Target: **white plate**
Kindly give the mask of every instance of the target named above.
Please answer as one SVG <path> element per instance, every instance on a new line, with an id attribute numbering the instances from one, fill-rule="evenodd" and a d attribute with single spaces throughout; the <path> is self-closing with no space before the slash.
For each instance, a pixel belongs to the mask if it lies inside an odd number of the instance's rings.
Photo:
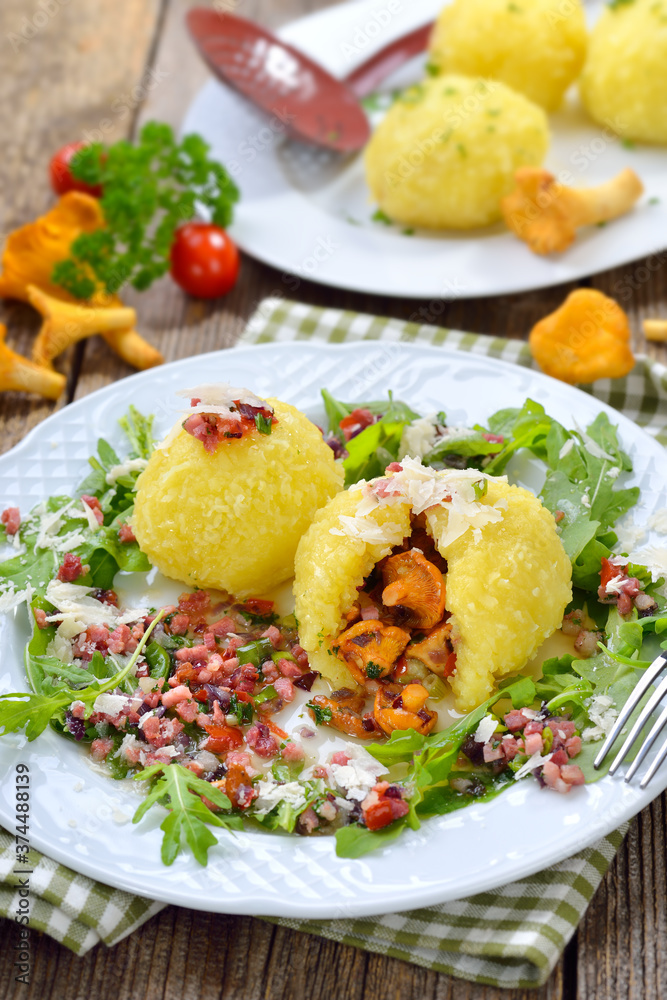
<path id="1" fill-rule="evenodd" d="M 199 132 L 211 145 L 215 156 L 229 168 L 243 192 L 231 231 L 238 244 L 250 255 L 285 272 L 277 286 L 285 292 L 299 287 L 293 275 L 336 287 L 391 296 L 444 299 L 476 297 L 524 291 L 576 280 L 654 253 L 667 245 L 667 150 L 643 145 L 629 150 L 607 130 L 589 120 L 578 104 L 575 87 L 563 110 L 550 117 L 554 140 L 545 165 L 565 182 L 577 186 L 598 184 L 627 166 L 635 168 L 647 190 L 635 211 L 605 228 L 581 230 L 575 244 L 563 254 L 539 258 L 501 224 L 466 234 L 417 232 L 413 237 L 402 235 L 402 227 L 387 227 L 371 220 L 373 210 L 360 156 L 342 160 L 314 148 L 286 140 L 279 118 L 269 118 L 212 78 L 196 96 L 183 122 L 182 132 Z M 355 0 L 295 21 L 280 32 L 281 36 L 315 58 L 335 74 L 343 77 L 373 51 L 409 30 L 433 19 L 444 4 L 441 0 L 415 0 L 398 4 L 384 0 Z M 421 56 L 386 83 L 386 91 L 423 79 L 425 56 Z M 604 6 L 598 0 L 586 4 L 591 21 Z"/>
<path id="2" fill-rule="evenodd" d="M 574 790 L 567 798 L 540 789 L 534 781 L 521 782 L 488 804 L 472 805 L 449 816 L 427 820 L 419 832 L 407 832 L 395 844 L 358 861 L 337 859 L 333 838 L 300 838 L 249 831 L 235 836 L 222 832 L 205 870 L 186 852 L 168 869 L 159 862 L 162 810 L 154 809 L 138 827 L 127 822 L 141 800 L 141 793 L 128 782 L 117 783 L 95 770 L 85 752 L 50 729 L 30 745 L 21 734 L 0 738 L 0 824 L 15 830 L 14 766 L 27 762 L 31 775 L 30 839 L 35 848 L 78 871 L 113 886 L 164 901 L 212 911 L 321 918 L 368 915 L 423 906 L 476 893 L 518 879 L 577 852 L 633 816 L 667 785 L 667 764 L 647 792 L 616 777 Z M 272 344 L 198 356 L 127 378 L 87 397 L 50 417 L 0 460 L 3 505 L 18 504 L 24 512 L 43 497 L 74 490 L 101 435 L 122 447 L 117 421 L 131 402 L 157 415 L 158 433 L 172 425 L 181 402 L 172 395 L 181 387 L 218 379 L 250 387 L 262 395 L 277 395 L 322 420 L 319 390 L 324 385 L 339 399 L 382 398 L 388 388 L 423 413 L 444 408 L 453 424 L 483 421 L 498 408 L 522 404 L 527 395 L 542 401 L 548 412 L 569 426 L 574 416 L 582 426 L 603 409 L 620 428 L 622 441 L 636 463 L 631 482 L 641 486 L 642 500 L 636 519 L 640 522 L 667 504 L 664 450 L 629 420 L 574 388 L 519 367 L 442 348 L 388 343 L 366 343 L 356 345 Z M 28 630 L 24 609 L 13 618 L 0 619 L 0 691 L 25 690 L 22 657 Z"/>

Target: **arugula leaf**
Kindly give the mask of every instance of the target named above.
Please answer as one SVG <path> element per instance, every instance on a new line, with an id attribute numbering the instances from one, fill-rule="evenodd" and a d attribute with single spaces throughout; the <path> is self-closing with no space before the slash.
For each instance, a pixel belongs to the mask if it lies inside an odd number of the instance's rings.
<path id="1" fill-rule="evenodd" d="M 453 455 L 469 458 L 473 458 L 497 454 L 502 451 L 505 446 L 505 442 L 490 442 L 483 437 L 481 430 L 473 434 L 462 433 L 458 434 L 453 433 L 438 440 L 432 449 L 425 454 L 422 459 L 423 464 L 431 466 L 435 463 L 445 461 L 446 456 Z"/>
<path id="2" fill-rule="evenodd" d="M 336 856 L 343 858 L 359 858 L 396 840 L 407 827 L 406 818 L 402 818 L 377 831 L 371 831 L 364 827 L 353 825 L 346 826 L 336 831 Z"/>
<path id="3" fill-rule="evenodd" d="M 109 146 L 95 142 L 80 149 L 71 160 L 70 168 L 75 179 L 104 188 L 100 203 L 106 223 L 104 228 L 79 235 L 70 246 L 70 258 L 55 265 L 52 280 L 80 299 L 88 299 L 100 288 L 113 295 L 128 281 L 137 290 L 144 290 L 169 270 L 171 248 L 177 227 L 196 216 L 198 204 L 210 208 L 214 224 L 225 228 L 232 221 L 233 207 L 239 196 L 238 188 L 223 166 L 209 157 L 209 147 L 199 135 L 188 135 L 177 144 L 171 127 L 150 121 L 142 128 L 137 143 L 122 140 Z"/>
<path id="4" fill-rule="evenodd" d="M 231 829 L 242 829 L 242 820 L 236 816 L 221 816 L 206 806 L 201 797 L 205 796 L 212 804 L 222 809 L 231 809 L 231 803 L 228 797 L 212 784 L 194 776 L 190 770 L 178 764 L 155 764 L 134 775 L 134 780 L 155 782 L 147 797 L 134 814 L 133 823 L 138 823 L 154 803 L 162 805 L 169 811 L 159 828 L 164 832 L 160 857 L 165 865 L 171 865 L 180 852 L 184 838 L 198 863 L 203 866 L 207 864 L 209 848 L 217 844 L 217 839 L 209 829 L 210 825 Z"/>
<path id="5" fill-rule="evenodd" d="M 119 419 L 119 424 L 126 434 L 130 442 L 131 448 L 130 458 L 138 458 L 149 459 L 155 447 L 153 435 L 154 416 L 150 415 L 146 417 L 131 404 L 126 415 Z M 117 462 L 113 464 L 121 464 Z"/>
<path id="6" fill-rule="evenodd" d="M 345 471 L 345 486 L 348 487 L 362 479 L 368 480 L 383 475 L 388 465 L 397 460 L 404 428 L 419 416 L 403 403 L 390 398 L 389 405 L 385 404 L 385 411 L 378 421 L 366 428 L 346 443 L 348 455 L 343 461 L 343 467 Z"/>
<path id="7" fill-rule="evenodd" d="M 161 611 L 149 626 L 128 663 L 108 680 L 102 683 L 96 678 L 84 689 L 73 689 L 64 687 L 49 695 L 16 692 L 0 695 L 0 736 L 25 728 L 27 738 L 31 742 L 46 729 L 52 718 L 61 717 L 63 709 L 69 706 L 73 701 L 78 700 L 90 706 L 100 694 L 121 686 L 132 671 L 154 628 L 164 615 Z"/>

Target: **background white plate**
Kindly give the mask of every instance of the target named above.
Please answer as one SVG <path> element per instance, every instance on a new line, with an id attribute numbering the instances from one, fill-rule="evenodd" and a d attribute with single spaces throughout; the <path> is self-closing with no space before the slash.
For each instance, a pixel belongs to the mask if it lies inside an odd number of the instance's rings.
<path id="1" fill-rule="evenodd" d="M 582 849 L 632 816 L 667 786 L 667 764 L 662 768 L 648 792 L 625 784 L 620 776 L 574 790 L 567 798 L 540 789 L 534 781 L 521 782 L 490 803 L 473 805 L 446 817 L 426 821 L 419 832 L 407 832 L 395 844 L 358 861 L 335 858 L 333 838 L 298 838 L 251 831 L 233 836 L 223 832 L 205 870 L 185 853 L 168 869 L 159 862 L 162 810 L 154 809 L 138 827 L 127 822 L 141 801 L 141 792 L 130 782 L 115 783 L 92 765 L 85 751 L 49 730 L 31 744 L 16 734 L 0 738 L 0 824 L 15 830 L 14 766 L 24 761 L 31 771 L 30 839 L 34 847 L 78 871 L 113 886 L 180 905 L 222 912 L 326 918 L 368 915 L 428 905 L 486 890 L 532 873 Z M 642 498 L 635 515 L 638 524 L 667 505 L 667 484 L 663 449 L 632 422 L 582 392 L 527 369 L 442 348 L 388 343 L 350 345 L 278 344 L 242 348 L 194 357 L 129 377 L 64 408 L 31 432 L 19 446 L 0 458 L 1 508 L 17 503 L 24 512 L 47 495 L 71 492 L 82 478 L 100 435 L 122 447 L 117 421 L 132 401 L 146 413 L 156 412 L 158 434 L 170 428 L 182 404 L 172 395 L 178 389 L 204 381 L 222 380 L 248 386 L 261 395 L 277 395 L 323 421 L 319 390 L 323 385 L 341 399 L 382 398 L 389 388 L 422 413 L 445 409 L 452 424 L 482 421 L 500 407 L 521 405 L 528 395 L 541 401 L 551 415 L 570 425 L 574 417 L 583 426 L 604 409 L 619 426 L 622 442 L 633 458 L 635 471 L 629 482 L 640 486 Z M 0 618 L 0 691 L 25 690 L 22 651 L 29 631 L 23 608 L 14 617 Z"/>
<path id="2" fill-rule="evenodd" d="M 468 233 L 418 231 L 413 237 L 402 235 L 402 227 L 387 227 L 371 220 L 373 210 L 360 156 L 342 159 L 286 139 L 279 119 L 266 116 L 213 78 L 195 98 L 183 122 L 182 133 L 199 132 L 211 145 L 215 156 L 229 168 L 243 192 L 231 231 L 238 244 L 251 255 L 283 271 L 335 287 L 383 295 L 428 298 L 478 297 L 530 290 L 582 278 L 663 249 L 667 244 L 667 149 L 639 145 L 629 150 L 609 131 L 591 121 L 578 104 L 575 88 L 560 112 L 550 116 L 554 140 L 545 165 L 565 182 L 576 186 L 593 185 L 610 178 L 627 165 L 636 169 L 647 189 L 636 210 L 606 227 L 581 230 L 575 244 L 563 254 L 539 258 L 501 224 Z M 409 30 L 435 18 L 444 0 L 419 0 L 389 5 L 386 0 L 355 0 L 295 21 L 280 32 L 281 36 L 315 58 L 336 75 L 343 77 L 375 50 Z M 424 77 L 425 54 L 387 81 L 385 91 L 417 81 Z M 604 4 L 598 0 L 586 4 L 589 21 L 595 20 Z"/>

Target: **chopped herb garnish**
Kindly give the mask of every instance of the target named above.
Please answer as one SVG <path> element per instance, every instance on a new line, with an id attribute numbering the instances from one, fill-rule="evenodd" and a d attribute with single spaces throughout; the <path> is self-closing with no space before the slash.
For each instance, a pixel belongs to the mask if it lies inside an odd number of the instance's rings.
<path id="1" fill-rule="evenodd" d="M 254 417 L 255 423 L 258 430 L 261 434 L 270 435 L 272 430 L 272 417 L 257 413 Z"/>
<path id="2" fill-rule="evenodd" d="M 380 665 L 372 661 L 369 661 L 366 667 L 366 673 L 369 678 L 374 679 L 379 678 L 382 674 L 382 669 Z"/>
<path id="3" fill-rule="evenodd" d="M 306 706 L 313 714 L 316 724 L 319 725 L 324 724 L 331 721 L 333 717 L 331 709 L 327 707 L 322 707 L 317 705 L 312 702 L 308 702 Z"/>
<path id="4" fill-rule="evenodd" d="M 394 225 L 392 219 L 380 208 L 378 208 L 371 217 L 373 221 L 381 223 L 388 226 Z"/>

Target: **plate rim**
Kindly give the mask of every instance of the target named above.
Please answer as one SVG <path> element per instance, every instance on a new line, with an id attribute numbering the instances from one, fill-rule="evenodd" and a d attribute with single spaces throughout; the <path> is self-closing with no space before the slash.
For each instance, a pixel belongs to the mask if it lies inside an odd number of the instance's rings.
<path id="1" fill-rule="evenodd" d="M 600 815 L 593 809 L 585 833 L 579 832 L 576 848 L 570 845 L 559 851 L 552 849 L 548 856 L 513 865 L 509 877 L 487 868 L 479 871 L 465 889 L 449 890 L 443 883 L 420 885 L 410 898 L 384 902 L 355 900 L 332 905 L 321 900 L 283 899 L 277 913 L 269 897 L 265 895 L 263 903 L 256 900 L 199 898 L 193 908 L 191 891 L 168 881 L 168 868 L 161 889 L 139 884 L 140 870 L 136 867 L 133 875 L 114 874 L 113 878 L 106 878 L 96 865 L 31 831 L 31 840 L 38 850 L 78 872 L 104 884 L 155 900 L 207 911 L 314 919 L 337 919 L 342 904 L 348 917 L 376 916 L 449 901 L 490 890 L 531 875 L 572 856 L 613 831 L 619 824 L 635 815 L 667 787 L 667 768 L 666 764 L 661 775 L 650 790 L 640 794 L 633 788 L 636 798 Z M 621 424 L 627 424 L 664 459 L 662 447 L 646 430 L 609 405 L 577 388 L 558 381 L 536 370 L 499 358 L 459 350 L 453 346 L 381 340 L 359 340 L 337 344 L 321 340 L 293 341 L 245 344 L 176 360 L 156 369 L 136 373 L 102 387 L 50 415 L 0 458 L 0 474 L 5 463 L 16 458 L 44 429 L 76 411 L 117 391 L 119 384 L 136 385 L 155 378 L 159 372 L 205 363 L 210 359 L 230 358 L 230 354 L 251 354 L 262 348 L 281 353 L 293 353 L 305 348 L 315 351 L 358 352 L 390 346 L 411 355 L 433 356 L 445 362 L 450 355 L 487 369 L 522 371 L 532 379 L 554 385 L 575 400 L 583 396 L 588 405 L 609 413 Z M 0 800 L 0 819 L 7 830 L 15 830 L 13 819 Z M 603 782 L 620 783 L 622 779 L 606 776 L 590 788 L 598 789 Z M 468 807 L 485 813 L 493 803 Z M 379 852 L 392 851 L 403 842 L 399 842 Z M 219 839 L 223 846 L 229 834 L 223 834 Z M 273 836 L 262 832 L 260 837 Z"/>

